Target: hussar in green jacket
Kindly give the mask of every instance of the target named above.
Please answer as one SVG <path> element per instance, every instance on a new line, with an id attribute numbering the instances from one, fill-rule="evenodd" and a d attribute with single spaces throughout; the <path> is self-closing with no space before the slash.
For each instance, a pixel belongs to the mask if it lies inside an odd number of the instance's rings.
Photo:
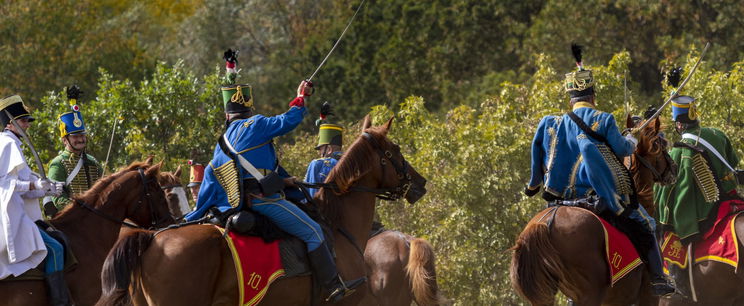
<path id="1" fill-rule="evenodd" d="M 654 202 L 658 205 L 659 221 L 666 230 L 674 231 L 680 238 L 684 244 L 695 241 L 710 228 L 715 220 L 720 202 L 737 197 L 736 192 L 737 181 L 735 172 L 731 168 L 737 168 L 739 159 L 728 137 L 720 129 L 701 127 L 697 119 L 694 98 L 687 96 L 680 96 L 672 100 L 672 108 L 676 131 L 683 137 L 670 152 L 671 157 L 678 166 L 677 183 L 666 186 L 656 186 L 655 191 Z"/>
<path id="2" fill-rule="evenodd" d="M 59 127 L 60 135 L 65 146 L 64 150 L 50 162 L 48 177 L 52 180 L 64 183 L 63 193 L 59 197 L 44 198 L 44 211 L 47 216 L 51 217 L 68 204 L 71 196 L 85 192 L 102 176 L 102 168 L 99 162 L 89 154 L 85 153 L 88 141 L 86 130 L 82 115 L 76 102 L 82 92 L 75 86 L 67 88 L 67 95 L 70 100 L 71 110 L 59 116 Z"/>

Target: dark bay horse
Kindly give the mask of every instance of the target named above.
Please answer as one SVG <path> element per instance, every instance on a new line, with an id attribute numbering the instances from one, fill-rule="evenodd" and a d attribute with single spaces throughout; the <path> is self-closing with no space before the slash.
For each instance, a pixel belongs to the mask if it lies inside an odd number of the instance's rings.
<path id="1" fill-rule="evenodd" d="M 93 305 L 101 294 L 100 279 L 101 269 L 107 254 L 116 241 L 123 219 L 128 218 L 140 224 L 160 226 L 174 222 L 168 211 L 164 194 L 156 180 L 160 166 L 143 163 L 133 163 L 125 169 L 101 179 L 88 191 L 78 196 L 72 197 L 80 203 L 85 203 L 89 209 L 80 204 L 70 204 L 49 222 L 67 235 L 69 246 L 77 257 L 78 265 L 65 274 L 73 301 L 78 305 Z M 0 282 L 0 295 L 3 305 L 48 305 L 45 283 L 41 280 L 35 281 L 8 281 Z"/>
<path id="2" fill-rule="evenodd" d="M 559 290 L 574 301 L 576 305 L 656 305 L 659 299 L 650 295 L 649 278 L 643 265 L 630 272 L 613 286 L 610 286 L 610 275 L 605 253 L 605 240 L 601 224 L 591 212 L 582 208 L 570 207 L 559 207 L 555 215 L 551 227 L 547 225 L 545 216 L 549 209 L 543 210 L 530 220 L 525 229 L 520 233 L 514 246 L 510 274 L 511 281 L 516 291 L 533 305 L 553 305 L 555 293 Z M 635 179 L 636 189 L 641 193 L 646 192 L 654 182 L 667 183 L 673 179 L 674 165 L 668 157 L 666 141 L 659 136 L 660 124 L 657 118 L 640 132 L 638 145 L 630 160 L 630 169 Z M 629 116 L 626 127 L 632 127 L 633 123 Z M 651 175 L 654 171 L 660 175 Z"/>
<path id="3" fill-rule="evenodd" d="M 161 232 L 157 235 L 144 231 L 137 232 L 119 241 L 107 259 L 102 276 L 103 293 L 99 305 L 119 305 L 131 302 L 137 305 L 195 305 L 238 304 L 238 284 L 230 251 L 220 232 L 211 225 L 192 225 Z M 325 183 L 333 183 L 336 187 L 323 188 L 315 195 L 319 210 L 334 231 L 336 262 L 341 276 L 345 279 L 354 279 L 366 274 L 363 255 L 361 251 L 365 248 L 371 227 L 375 208 L 375 197 L 379 195 L 393 199 L 404 197 L 410 202 L 414 202 L 425 194 L 425 181 L 405 160 L 398 146 L 386 138 L 392 124 L 392 119 L 382 126 L 372 127 L 367 116 L 362 126 L 362 132 L 329 175 Z M 280 279 L 271 284 L 260 305 L 309 305 L 311 301 L 311 276 Z M 342 301 L 342 305 L 356 305 L 364 295 L 365 287 L 361 286 L 358 292 Z M 356 241 L 356 245 L 339 232 L 342 228 Z"/>
<path id="4" fill-rule="evenodd" d="M 420 306 L 446 305 L 448 302 L 439 291 L 436 279 L 435 260 L 434 248 L 425 240 L 408 235 L 398 231 L 387 230 L 370 238 L 365 249 L 365 261 L 370 272 L 368 278 L 370 290 L 359 305 L 410 306 L 413 300 Z"/>

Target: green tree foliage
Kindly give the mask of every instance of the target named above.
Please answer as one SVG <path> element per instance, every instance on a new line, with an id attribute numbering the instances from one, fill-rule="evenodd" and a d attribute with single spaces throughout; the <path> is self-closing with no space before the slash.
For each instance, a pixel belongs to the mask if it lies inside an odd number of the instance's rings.
<path id="1" fill-rule="evenodd" d="M 515 238 L 530 218 L 545 206 L 540 197 L 528 198 L 521 193 L 529 177 L 530 147 L 535 127 L 543 116 L 565 113 L 568 108 L 568 98 L 563 89 L 559 72 L 552 66 L 550 56 L 534 56 L 537 71 L 523 83 L 501 83 L 502 90 L 484 100 L 476 108 L 463 104 L 442 113 L 428 110 L 422 97 L 409 97 L 395 109 L 382 105 L 374 107 L 372 113 L 378 125 L 393 115 L 396 119 L 390 136 L 402 146 L 408 161 L 428 179 L 428 194 L 413 206 L 400 202 L 380 202 L 377 209 L 382 220 L 387 226 L 428 239 L 436 247 L 439 287 L 459 305 L 513 305 L 522 303 L 511 288 L 508 278 L 511 248 Z M 718 71 L 705 61 L 682 93 L 698 97 L 703 124 L 720 128 L 727 132 L 741 154 L 744 147 L 741 112 L 744 103 L 741 80 L 744 75 L 744 62 L 735 63 L 729 71 Z M 648 105 L 637 102 L 631 91 L 626 104 L 624 86 L 625 72 L 631 64 L 629 52 L 619 52 L 605 65 L 590 66 L 597 80 L 598 109 L 614 113 L 620 125 L 628 113 L 641 114 Z M 283 162 L 297 174 L 313 158 L 312 141 L 305 133 L 298 135 L 295 144 L 282 144 Z M 358 125 L 349 123 L 345 141 L 348 145 L 359 134 Z M 671 89 L 665 87 L 649 105 L 659 106 Z M 690 69 L 700 54 L 692 51 L 685 63 L 686 70 Z M 662 120 L 668 123 L 671 111 L 668 107 L 662 114 Z M 669 123 L 665 134 L 674 135 Z"/>
<path id="2" fill-rule="evenodd" d="M 529 174 L 530 146 L 535 127 L 543 115 L 564 113 L 568 107 L 568 100 L 561 83 L 562 72 L 552 67 L 549 55 L 534 55 L 536 71 L 523 82 L 503 82 L 498 92 L 484 99 L 476 106 L 463 103 L 443 112 L 429 110 L 421 97 L 411 96 L 395 107 L 384 105 L 373 106 L 371 113 L 377 125 L 395 116 L 391 137 L 401 145 L 408 161 L 428 180 L 428 194 L 413 206 L 400 202 L 380 202 L 377 210 L 381 219 L 387 226 L 428 239 L 436 248 L 439 285 L 458 305 L 520 304 L 520 300 L 511 289 L 508 279 L 509 251 L 514 239 L 526 223 L 544 204 L 538 197 L 528 199 L 521 193 Z M 206 163 L 211 155 L 217 137 L 223 130 L 222 104 L 219 94 L 219 73 L 213 73 L 203 78 L 195 77 L 180 62 L 173 66 L 158 65 L 153 74 L 139 82 L 117 79 L 104 70 L 100 71 L 99 90 L 84 97 L 81 103 L 91 139 L 90 151 L 100 159 L 104 159 L 113 122 L 119 116 L 124 117 L 115 133 L 110 166 L 119 166 L 152 154 L 165 161 L 171 170 L 191 157 Z M 744 123 L 741 112 L 744 107 L 744 61 L 735 63 L 730 69 L 722 72 L 705 60 L 682 93 L 698 97 L 703 125 L 720 128 L 727 132 L 740 154 L 744 154 Z M 631 91 L 626 104 L 624 83 L 625 73 L 631 63 L 629 52 L 619 52 L 605 65 L 591 65 L 597 80 L 597 101 L 599 109 L 613 113 L 621 123 L 627 112 L 639 114 L 648 106 L 635 100 L 636 94 Z M 30 132 L 43 160 L 49 161 L 61 147 L 57 126 L 57 116 L 68 108 L 62 92 L 52 92 L 42 99 L 42 107 L 34 113 L 37 119 Z M 281 163 L 294 175 L 302 177 L 309 161 L 315 158 L 316 128 L 302 128 L 276 141 Z M 346 120 L 345 143 L 350 144 L 359 134 L 359 124 Z M 688 71 L 700 55 L 696 51 L 686 56 L 685 66 Z M 665 87 L 649 105 L 659 105 L 671 89 Z M 259 105 L 258 112 L 268 115 L 276 114 Z M 661 118 L 668 123 L 670 110 L 666 108 Z M 310 99 L 309 105 L 320 104 L 318 100 Z M 675 134 L 667 127 L 667 135 Z M 629 84 L 637 86 L 631 78 Z"/>
<path id="3" fill-rule="evenodd" d="M 0 75 L 3 79 L 0 83 L 0 95 L 20 94 L 34 106 L 39 106 L 38 101 L 47 91 L 76 83 L 85 88 L 94 88 L 98 76 L 96 72 L 99 67 L 114 72 L 118 77 L 140 79 L 154 63 L 139 43 L 135 28 L 129 15 L 124 14 L 126 10 L 113 1 L 55 1 L 30 0 L 26 1 L 4 1 L 0 8 L 0 63 Z"/>
<path id="4" fill-rule="evenodd" d="M 222 112 L 222 101 L 219 95 L 219 77 L 215 73 L 199 79 L 182 67 L 184 63 L 180 62 L 173 66 L 158 65 L 151 76 L 138 83 L 127 80 L 118 80 L 102 69 L 97 92 L 90 92 L 79 100 L 89 135 L 88 151 L 103 163 L 111 143 L 111 150 L 108 167 L 109 171 L 153 154 L 166 162 L 166 166 L 185 165 L 185 160 L 192 159 L 204 163 L 211 159 L 216 137 L 224 130 L 224 116 Z M 36 120 L 31 135 L 43 160 L 51 160 L 63 146 L 58 129 L 58 116 L 70 109 L 63 89 L 52 93 L 42 99 L 42 107 L 35 111 Z M 114 121 L 118 122 L 111 142 Z"/>

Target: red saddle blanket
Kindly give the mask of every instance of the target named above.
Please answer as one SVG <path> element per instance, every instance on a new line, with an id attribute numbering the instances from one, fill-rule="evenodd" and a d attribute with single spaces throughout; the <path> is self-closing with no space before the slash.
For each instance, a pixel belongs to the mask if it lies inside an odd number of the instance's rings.
<path id="1" fill-rule="evenodd" d="M 239 285 L 239 295 L 240 305 L 249 306 L 258 304 L 264 296 L 270 284 L 278 278 L 285 274 L 282 264 L 279 249 L 279 240 L 269 243 L 264 243 L 260 237 L 238 235 L 230 231 L 225 238 L 233 257 L 237 278 L 241 285 Z M 224 234 L 224 228 L 217 228 Z"/>
<path id="2" fill-rule="evenodd" d="M 627 236 L 601 218 L 595 215 L 602 224 L 604 231 L 606 255 L 611 277 L 611 285 L 614 286 L 614 284 L 625 276 L 631 271 L 640 266 L 642 262 L 635 248 Z"/>
<path id="3" fill-rule="evenodd" d="M 695 263 L 711 260 L 731 265 L 736 269 L 738 268 L 739 255 L 738 248 L 738 240 L 734 226 L 736 218 L 740 213 L 736 214 L 728 214 L 731 210 L 730 205 L 724 206 L 722 203 L 718 220 L 703 236 L 702 240 L 698 242 L 694 242 L 692 247 Z M 688 248 L 682 245 L 678 236 L 672 232 L 665 232 L 662 247 L 662 255 L 664 258 L 665 269 L 671 265 L 675 265 L 683 269 L 687 268 L 688 258 L 687 254 Z"/>

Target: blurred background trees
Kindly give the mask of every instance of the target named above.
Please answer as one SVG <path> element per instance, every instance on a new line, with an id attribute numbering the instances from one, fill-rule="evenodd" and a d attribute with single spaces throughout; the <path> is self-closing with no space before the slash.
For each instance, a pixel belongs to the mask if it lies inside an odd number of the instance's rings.
<path id="1" fill-rule="evenodd" d="M 294 133 L 277 140 L 283 166 L 299 177 L 314 157 L 315 121 L 321 102 L 333 101 L 337 120 L 347 126 L 346 144 L 353 142 L 362 116 L 371 111 L 377 123 L 395 115 L 392 137 L 402 145 L 409 161 L 429 179 L 429 194 L 414 206 L 382 201 L 377 209 L 382 220 L 390 227 L 429 239 L 436 246 L 439 282 L 445 293 L 460 305 L 521 304 L 508 283 L 509 248 L 524 223 L 543 205 L 539 199 L 527 199 L 520 193 L 528 177 L 529 145 L 541 116 L 566 112 L 568 100 L 561 86 L 562 75 L 575 67 L 569 51 L 570 41 L 585 45 L 585 64 L 595 71 L 599 108 L 620 118 L 629 113 L 641 114 L 648 106 L 659 105 L 670 91 L 661 75 L 675 64 L 691 68 L 706 40 L 714 45 L 684 92 L 698 98 L 703 124 L 723 129 L 743 154 L 744 66 L 744 6 L 733 0 L 680 1 L 535 1 L 458 0 L 448 1 L 369 0 L 337 49 L 314 80 L 317 90 L 309 104 L 310 116 Z M 309 76 L 335 42 L 360 1 L 320 0 L 226 0 L 154 1 L 108 0 L 54 1 L 22 0 L 1 2 L 0 13 L 0 96 L 20 94 L 34 109 L 37 120 L 31 133 L 43 160 L 49 161 L 62 147 L 57 128 L 57 116 L 68 109 L 63 87 L 78 83 L 86 93 L 80 101 L 91 138 L 89 149 L 101 162 L 105 159 L 114 122 L 118 120 L 108 166 L 110 170 L 154 153 L 171 170 L 190 158 L 206 164 L 225 125 L 219 88 L 223 68 L 222 53 L 227 47 L 240 49 L 241 81 L 252 84 L 258 113 L 273 115 L 285 111 L 299 81 Z M 668 110 L 661 119 L 669 123 Z"/>

